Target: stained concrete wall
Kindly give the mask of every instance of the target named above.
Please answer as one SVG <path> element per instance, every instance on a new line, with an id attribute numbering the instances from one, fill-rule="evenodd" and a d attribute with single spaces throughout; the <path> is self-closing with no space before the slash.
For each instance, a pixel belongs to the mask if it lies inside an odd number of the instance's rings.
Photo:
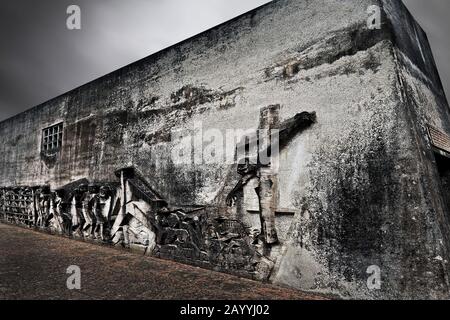
<path id="1" fill-rule="evenodd" d="M 364 297 L 403 298 L 448 298 L 448 257 L 449 234 L 448 211 L 443 202 L 441 194 L 448 191 L 442 190 L 426 130 L 426 124 L 434 124 L 448 132 L 448 106 L 426 36 L 400 1 L 382 1 L 386 14 L 385 28 L 389 30 L 388 61 L 383 62 L 381 71 L 363 86 L 366 93 L 373 91 L 368 101 L 360 98 L 348 103 L 361 110 L 361 103 L 367 106 L 366 112 L 359 112 L 356 121 L 348 117 L 346 125 L 339 129 L 330 144 L 326 144 L 322 132 L 320 141 L 316 141 L 317 150 L 311 152 L 314 158 L 301 171 L 307 174 L 301 212 L 292 228 L 292 237 L 274 280 L 316 290 L 335 288 L 336 292 Z M 380 266 L 383 284 L 381 290 L 369 291 L 364 281 L 367 277 L 366 268 L 370 265 Z M 356 84 L 364 78 L 358 75 L 351 83 Z"/>
<path id="2" fill-rule="evenodd" d="M 202 122 L 203 129 L 257 128 L 261 108 L 279 103 L 281 122 L 303 111 L 316 112 L 318 122 L 297 137 L 281 152 L 277 207 L 290 209 L 296 215 L 277 219 L 282 241 L 270 255 L 276 264 L 271 276 L 272 281 L 301 289 L 338 294 L 344 297 L 389 298 L 431 298 L 448 297 L 448 221 L 444 219 L 444 209 L 431 151 L 423 130 L 423 123 L 431 121 L 449 130 L 448 108 L 437 74 L 426 38 L 400 2 L 323 0 L 309 1 L 280 0 L 269 4 L 195 37 L 110 74 L 1 123 L 0 186 L 49 184 L 55 189 L 83 177 L 93 181 L 115 181 L 114 170 L 131 165 L 138 168 L 149 182 L 172 206 L 187 207 L 206 206 L 225 207 L 223 193 L 229 190 L 235 168 L 222 162 L 212 165 L 176 165 L 170 155 L 174 147 L 170 135 L 173 128 L 192 130 L 196 123 Z M 64 147 L 55 159 L 48 159 L 40 153 L 41 129 L 64 120 Z M 386 6 L 386 13 L 382 30 L 367 30 L 367 8 L 373 4 Z M 381 267 L 382 290 L 368 290 L 366 269 L 373 265 Z M 420 62 L 417 54 L 418 46 L 428 61 Z M 413 95 L 405 91 L 412 86 L 416 87 Z M 418 39 L 411 36 L 411 28 L 417 31 Z"/>
<path id="3" fill-rule="evenodd" d="M 432 145 L 426 128 L 430 125 L 437 128 L 448 135 L 450 131 L 449 107 L 426 34 L 403 5 L 400 1 L 386 2 L 385 7 L 393 26 L 395 41 L 395 49 L 394 54 L 397 64 L 397 72 L 399 79 L 399 93 L 401 105 L 409 117 L 409 129 L 416 145 L 416 156 L 418 160 L 413 167 L 414 194 L 419 191 L 424 196 L 420 201 L 414 200 L 415 206 L 411 206 L 409 212 L 402 213 L 403 229 L 421 236 L 404 241 L 405 252 L 413 252 L 402 269 L 409 269 L 413 281 L 409 284 L 405 282 L 401 289 L 408 292 L 412 286 L 423 289 L 418 292 L 425 296 L 431 292 L 431 297 L 439 297 L 439 292 L 448 293 L 449 287 L 448 269 L 450 236 L 450 209 L 445 201 L 449 191 L 439 178 L 436 149 Z M 447 158 L 449 153 L 444 152 Z"/>

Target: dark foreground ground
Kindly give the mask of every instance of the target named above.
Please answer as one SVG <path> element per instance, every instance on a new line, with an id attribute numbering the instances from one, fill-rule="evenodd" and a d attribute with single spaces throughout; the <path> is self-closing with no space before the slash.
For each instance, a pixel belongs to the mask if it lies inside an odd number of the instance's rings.
<path id="1" fill-rule="evenodd" d="M 292 290 L 193 267 L 177 263 L 139 255 L 135 253 L 50 235 L 0 223 L 0 299 L 190 299 L 231 299 L 235 300 L 248 299 L 322 299 L 320 297 Z M 78 265 L 81 270 L 81 290 L 68 290 L 66 284 L 69 275 L 65 272 L 70 265 Z"/>

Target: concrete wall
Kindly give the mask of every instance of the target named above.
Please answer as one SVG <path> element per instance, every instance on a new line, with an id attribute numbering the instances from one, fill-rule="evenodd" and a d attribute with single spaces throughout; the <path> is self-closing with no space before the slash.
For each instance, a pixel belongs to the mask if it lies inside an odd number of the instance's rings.
<path id="1" fill-rule="evenodd" d="M 151 185 L 173 207 L 187 208 L 203 206 L 225 208 L 224 198 L 236 179 L 236 168 L 226 163 L 179 165 L 172 161 L 171 129 L 175 128 L 193 131 L 196 123 L 201 123 L 204 131 L 211 128 L 220 130 L 258 128 L 261 107 L 280 105 L 280 122 L 287 120 L 304 111 L 316 113 L 317 122 L 295 137 L 280 154 L 276 209 L 294 214 L 276 216 L 281 242 L 273 247 L 267 257 L 276 263 L 270 277 L 272 281 L 301 289 L 338 294 L 344 297 L 387 298 L 431 298 L 448 297 L 448 267 L 443 261 L 448 259 L 448 223 L 445 219 L 438 178 L 423 130 L 423 122 L 431 122 L 450 131 L 447 104 L 426 40 L 412 19 L 400 20 L 398 16 L 407 15 L 400 2 L 322 0 L 308 1 L 279 0 L 79 88 L 1 123 L 0 186 L 49 184 L 55 189 L 82 178 L 98 182 L 118 181 L 113 171 L 131 165 L 139 169 Z M 40 154 L 41 129 L 64 120 L 64 146 L 55 160 Z M 381 30 L 367 30 L 367 9 L 371 4 L 385 5 L 387 13 Z M 382 268 L 382 290 L 368 290 L 366 269 L 373 264 Z M 231 214 L 248 221 L 254 219 L 247 210 L 234 209 Z M 417 62 L 417 50 L 419 45 L 427 61 Z M 417 28 L 419 38 L 411 40 L 410 28 Z M 414 94 L 404 93 L 411 86 Z"/>
<path id="2" fill-rule="evenodd" d="M 321 139 L 314 142 L 315 150 L 306 153 L 313 157 L 300 171 L 304 173 L 301 210 L 291 229 L 292 234 L 274 281 L 317 290 L 335 288 L 336 292 L 349 296 L 395 298 L 437 298 L 448 297 L 448 221 L 441 197 L 441 188 L 433 155 L 427 138 L 425 122 L 448 126 L 448 107 L 426 37 L 400 1 L 381 2 L 387 14 L 384 27 L 390 33 L 389 42 L 383 47 L 382 42 L 365 52 L 371 55 L 379 45 L 385 50 L 386 58 L 366 82 L 363 75 L 355 75 L 346 88 L 341 81 L 333 87 L 350 94 L 344 96 L 349 100 L 334 113 L 348 117 L 333 125 L 333 134 L 326 138 L 326 129 L 315 127 Z M 368 278 L 366 271 L 369 265 L 380 266 L 383 281 L 381 290 L 368 290 L 364 279 Z M 411 92 L 406 92 L 406 82 L 402 79 L 406 72 L 416 87 L 416 94 L 429 99 L 418 101 Z M 356 87 L 364 92 L 364 97 L 357 96 L 351 90 Z M 418 124 L 416 113 L 427 114 Z M 338 102 L 339 98 L 329 93 L 328 97 Z M 352 118 L 350 111 L 356 112 L 358 117 Z"/>
<path id="3" fill-rule="evenodd" d="M 409 210 L 401 214 L 402 224 L 402 230 L 408 230 L 412 234 L 420 235 L 409 239 L 403 239 L 402 244 L 405 257 L 410 251 L 409 258 L 404 260 L 401 266 L 403 270 L 410 270 L 411 281 L 402 283 L 401 290 L 408 292 L 414 287 L 419 295 L 426 296 L 431 293 L 431 297 L 440 297 L 441 292 L 448 297 L 449 286 L 448 269 L 450 236 L 450 208 L 446 202 L 449 190 L 438 171 L 437 161 L 443 154 L 447 162 L 449 154 L 432 146 L 428 132 L 428 126 L 433 126 L 448 135 L 450 131 L 449 107 L 426 34 L 403 5 L 400 1 L 386 2 L 385 8 L 392 23 L 395 45 L 394 55 L 397 63 L 397 72 L 399 79 L 399 95 L 402 108 L 409 117 L 409 131 L 414 138 L 416 163 L 411 166 L 410 178 L 413 182 L 414 187 L 412 195 L 419 193 L 423 198 L 412 201 L 408 200 L 410 204 Z"/>

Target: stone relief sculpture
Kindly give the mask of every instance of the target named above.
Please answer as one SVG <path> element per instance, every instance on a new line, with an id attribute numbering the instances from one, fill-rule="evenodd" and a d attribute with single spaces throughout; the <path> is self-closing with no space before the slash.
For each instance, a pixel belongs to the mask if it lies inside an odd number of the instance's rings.
<path id="1" fill-rule="evenodd" d="M 236 202 L 243 194 L 243 189 L 253 180 L 254 190 L 258 198 L 258 208 L 260 220 L 260 230 L 256 229 L 252 229 L 252 236 L 255 245 L 259 244 L 262 239 L 262 245 L 266 249 L 279 242 L 275 222 L 276 192 L 277 182 L 276 171 L 273 163 L 262 162 L 261 159 L 266 159 L 271 156 L 272 151 L 271 148 L 275 146 L 281 151 L 295 136 L 312 125 L 316 120 L 316 114 L 305 112 L 298 114 L 294 117 L 282 123 L 279 123 L 279 105 L 274 105 L 262 110 L 260 121 L 260 129 L 277 130 L 275 135 L 271 134 L 268 136 L 260 135 L 256 137 L 257 141 L 253 144 L 257 146 L 256 154 L 249 156 L 248 151 L 245 158 L 240 160 L 237 168 L 237 172 L 241 177 L 226 198 L 226 202 L 229 207 L 233 206 Z M 247 140 L 242 142 L 244 151 L 249 149 L 251 142 Z"/>
<path id="2" fill-rule="evenodd" d="M 83 236 L 86 238 L 91 238 L 93 229 L 94 219 L 92 207 L 92 200 L 95 194 L 95 186 L 91 185 L 92 186 L 82 186 L 81 193 L 82 193 L 81 200 L 82 206 L 81 204 L 81 209 L 82 215 L 84 222 L 82 229 Z"/>
<path id="3" fill-rule="evenodd" d="M 50 206 L 49 217 L 50 215 L 49 225 L 50 229 L 60 233 L 64 233 L 64 223 L 62 215 L 62 211 L 61 204 L 62 200 L 60 196 L 58 195 L 56 191 L 51 193 L 50 198 Z"/>
<path id="4" fill-rule="evenodd" d="M 236 184 L 229 186 L 231 191 L 215 204 L 190 210 L 185 210 L 171 206 L 151 185 L 136 168 L 130 167 L 117 170 L 116 175 L 121 182 L 96 183 L 85 180 L 65 186 L 53 191 L 47 186 L 0 188 L 0 218 L 9 222 L 42 229 L 65 235 L 107 243 L 118 246 L 136 249 L 148 254 L 222 271 L 226 271 L 263 280 L 268 279 L 275 263 L 270 254 L 272 246 L 279 244 L 275 207 L 278 182 L 274 164 L 261 161 L 263 156 L 271 155 L 274 144 L 281 149 L 294 137 L 315 122 L 315 114 L 304 112 L 282 123 L 279 120 L 279 105 L 266 107 L 261 112 L 260 129 L 277 129 L 278 135 L 256 136 L 257 149 L 255 154 L 247 153 L 237 166 L 237 171 Z M 249 187 L 256 194 L 258 201 L 256 210 L 260 220 L 260 224 L 250 225 L 242 220 L 244 212 L 234 215 L 220 209 L 223 206 L 233 208 Z M 251 141 L 247 139 L 243 143 L 246 151 Z"/>
<path id="5" fill-rule="evenodd" d="M 70 202 L 71 202 L 70 206 L 71 228 L 70 227 L 71 234 L 75 236 L 80 237 L 82 236 L 83 221 L 82 216 L 82 197 L 83 191 L 78 188 L 72 192 L 72 193 L 70 197 Z"/>
<path id="6" fill-rule="evenodd" d="M 0 199 L 0 216 L 6 221 L 19 224 L 30 225 L 34 225 L 33 214 L 33 193 L 31 188 L 27 187 L 17 187 L 13 188 L 2 188 L 0 191 L 1 192 Z"/>
<path id="7" fill-rule="evenodd" d="M 57 232 L 66 234 L 70 233 L 71 223 L 71 219 L 70 212 L 67 211 L 63 202 L 65 197 L 65 189 L 59 189 L 52 193 L 51 203 L 52 213 L 52 218 L 51 223 L 53 227 Z"/>
<path id="8" fill-rule="evenodd" d="M 94 201 L 93 205 L 94 215 L 96 223 L 94 231 L 94 237 L 103 241 L 109 238 L 109 224 L 111 216 L 112 202 L 112 196 L 109 187 L 105 186 L 101 186 L 99 190 L 99 194 L 94 197 Z"/>

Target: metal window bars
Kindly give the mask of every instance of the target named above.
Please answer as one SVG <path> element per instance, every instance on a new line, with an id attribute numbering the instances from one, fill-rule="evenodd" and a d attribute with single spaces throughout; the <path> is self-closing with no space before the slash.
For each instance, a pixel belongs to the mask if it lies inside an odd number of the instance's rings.
<path id="1" fill-rule="evenodd" d="M 60 123 L 53 126 L 44 129 L 43 132 L 42 148 L 44 152 L 55 151 L 59 150 L 60 149 L 62 145 L 63 131 L 63 123 Z"/>
<path id="2" fill-rule="evenodd" d="M 33 195 L 33 189 L 24 187 L 23 188 L 19 187 L 17 188 L 7 188 L 9 189 L 2 188 L 0 191 L 0 214 L 1 218 L 11 223 L 26 225 L 32 225 L 34 220 L 33 213 L 34 204 Z"/>

